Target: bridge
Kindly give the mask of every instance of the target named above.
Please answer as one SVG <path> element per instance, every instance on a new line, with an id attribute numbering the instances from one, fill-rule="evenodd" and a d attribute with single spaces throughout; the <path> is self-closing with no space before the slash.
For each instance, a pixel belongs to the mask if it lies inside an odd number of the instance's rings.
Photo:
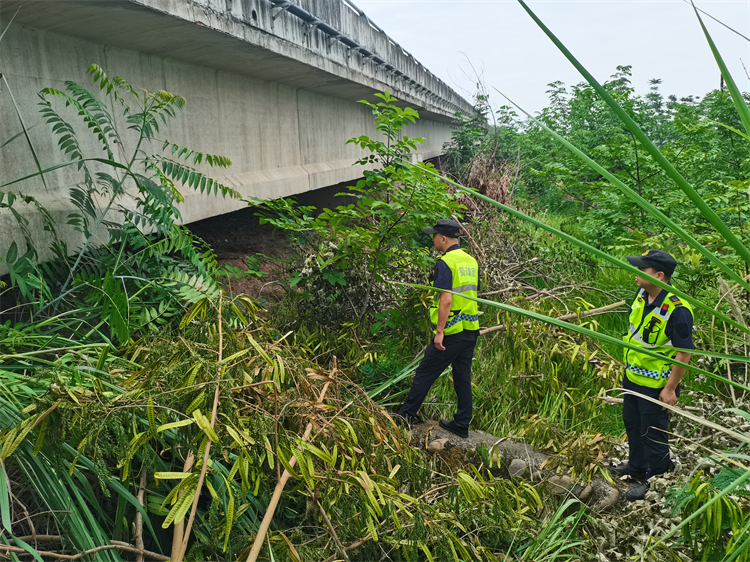
<path id="1" fill-rule="evenodd" d="M 101 65 L 110 76 L 121 76 L 137 87 L 182 95 L 189 101 L 167 134 L 170 141 L 206 152 L 228 156 L 234 163 L 223 176 L 212 176 L 249 197 L 268 198 L 296 195 L 361 178 L 362 167 L 352 165 L 362 151 L 345 140 L 363 134 L 376 135 L 370 110 L 356 101 L 373 98 L 375 92 L 386 90 L 420 113 L 421 119 L 405 131 L 410 136 L 422 136 L 428 141 L 414 158 L 427 159 L 438 155 L 451 134 L 451 123 L 456 111 L 470 111 L 470 104 L 421 64 L 349 0 L 10 0 L 0 3 L 0 32 L 21 6 L 0 44 L 0 70 L 16 100 L 0 80 L 0 145 L 21 130 L 15 105 L 23 116 L 43 166 L 64 160 L 38 111 L 36 93 L 46 86 L 62 89 L 68 79 L 90 88 L 93 84 L 85 71 L 92 62 Z M 38 199 L 63 221 L 67 210 L 67 191 L 77 180 L 73 170 L 63 170 L 52 174 L 48 192 L 39 180 L 27 180 L 20 189 Z M 233 211 L 245 205 L 237 200 L 205 197 L 186 189 L 181 212 L 186 223 Z M 0 184 L 36 170 L 32 155 L 21 137 L 0 150 Z M 0 214 L 0 255 L 4 255 L 17 224 L 4 210 Z M 42 221 L 30 216 L 32 227 L 41 232 Z"/>

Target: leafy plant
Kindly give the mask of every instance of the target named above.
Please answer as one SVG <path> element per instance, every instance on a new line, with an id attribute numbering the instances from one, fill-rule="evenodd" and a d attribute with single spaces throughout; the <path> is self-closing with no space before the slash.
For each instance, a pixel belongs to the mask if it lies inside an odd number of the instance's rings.
<path id="1" fill-rule="evenodd" d="M 204 162 L 213 167 L 226 168 L 232 163 L 229 159 L 184 148 L 157 137 L 162 127 L 174 119 L 185 103 L 184 98 L 165 92 L 137 91 L 121 77 L 110 78 L 95 63 L 87 70 L 99 90 L 107 95 L 104 102 L 79 84 L 66 81 L 65 90 L 46 88 L 40 93 L 40 111 L 67 160 L 62 166 L 74 166 L 80 175 L 79 183 L 69 191 L 71 208 L 66 225 L 59 225 L 33 197 L 8 191 L 0 196 L 24 230 L 27 220 L 12 207 L 20 201 L 36 205 L 52 238 L 51 252 L 55 259 L 46 263 L 38 262 L 37 240 L 25 235 L 26 252 L 21 254 L 14 240 L 5 258 L 12 282 L 34 319 L 55 315 L 60 309 L 77 309 L 76 319 L 61 319 L 72 331 L 108 341 L 127 342 L 131 332 L 151 324 L 162 324 L 187 302 L 195 302 L 204 296 L 218 294 L 214 278 L 217 266 L 213 253 L 178 223 L 181 217 L 177 205 L 183 198 L 178 188 L 182 185 L 209 194 L 238 197 L 237 193 L 194 168 Z M 79 140 L 78 127 L 70 123 L 56 107 L 56 100 L 73 111 L 98 142 L 100 152 L 86 155 Z M 125 146 L 108 107 L 120 109 L 128 127 L 137 139 L 130 155 L 123 154 Z M 64 230 L 70 228 L 81 236 L 82 245 L 71 257 Z M 4 183 L 3 187 L 15 184 L 61 167 L 57 165 Z M 163 151 L 148 155 L 143 148 L 153 143 L 160 145 Z M 111 243 L 97 246 L 99 240 L 108 238 Z"/>
<path id="2" fill-rule="evenodd" d="M 706 510 L 682 527 L 682 537 L 691 548 L 695 556 L 705 561 L 716 555 L 717 551 L 731 550 L 727 549 L 731 537 L 737 537 L 744 520 L 742 508 L 734 498 L 725 496 L 715 502 Z M 666 504 L 671 506 L 673 515 L 679 513 L 683 518 L 687 518 L 719 494 L 721 490 L 740 476 L 740 470 L 724 469 L 713 478 L 705 479 L 702 471 L 698 471 L 691 481 L 682 488 L 676 488 L 667 493 Z"/>
<path id="3" fill-rule="evenodd" d="M 295 207 L 285 200 L 262 202 L 261 222 L 269 223 L 294 235 L 305 232 L 311 240 L 317 240 L 317 250 L 311 251 L 299 275 L 292 278 L 294 286 L 305 280 L 304 290 L 312 296 L 312 308 L 318 312 L 338 306 L 339 312 L 326 315 L 340 323 L 347 320 L 363 322 L 370 310 L 381 313 L 397 307 L 393 303 L 407 297 L 408 292 L 394 290 L 386 281 L 395 277 L 420 275 L 432 262 L 419 235 L 422 227 L 433 224 L 436 219 L 459 213 L 460 207 L 447 192 L 444 185 L 430 171 L 434 169 L 429 163 L 408 163 L 412 153 L 423 139 L 402 135 L 403 127 L 419 118 L 417 112 L 410 108 L 403 109 L 396 104 L 397 99 L 387 92 L 375 95 L 383 101 L 377 103 L 361 102 L 369 107 L 375 117 L 375 126 L 383 137 L 374 139 L 364 135 L 348 140 L 367 152 L 357 163 L 368 168 L 364 172 L 364 178 L 346 192 L 337 195 L 355 197 L 356 203 L 324 210 L 314 217 L 312 207 Z"/>

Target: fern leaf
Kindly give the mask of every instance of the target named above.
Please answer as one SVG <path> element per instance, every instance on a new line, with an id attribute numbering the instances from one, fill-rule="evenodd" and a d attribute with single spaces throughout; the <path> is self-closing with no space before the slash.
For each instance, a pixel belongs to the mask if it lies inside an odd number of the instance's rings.
<path id="1" fill-rule="evenodd" d="M 205 178 L 206 187 L 210 191 L 213 186 L 215 195 L 220 191 L 223 197 L 242 198 L 241 194 L 233 189 L 214 180 L 197 171 L 191 167 L 174 160 L 162 158 L 161 163 L 163 172 L 175 181 L 187 184 L 192 188 L 199 189 L 203 193 L 203 181 Z"/>

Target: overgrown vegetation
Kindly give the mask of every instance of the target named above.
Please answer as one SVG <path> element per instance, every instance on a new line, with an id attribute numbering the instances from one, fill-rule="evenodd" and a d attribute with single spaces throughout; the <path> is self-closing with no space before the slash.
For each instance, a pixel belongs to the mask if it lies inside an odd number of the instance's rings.
<path id="1" fill-rule="evenodd" d="M 750 543 L 749 469 L 745 465 L 750 419 L 747 406 L 748 246 L 750 111 L 720 62 L 730 92 L 712 92 L 702 100 L 662 98 L 656 83 L 648 96 L 635 96 L 624 66 L 602 87 L 591 78 L 570 90 L 553 84 L 550 108 L 524 122 L 504 106 L 490 128 L 487 95 L 478 95 L 475 114 L 460 118 L 442 170 L 410 159 L 420 139 L 405 136 L 418 115 L 386 92 L 371 103 L 379 137 L 359 136 L 349 141 L 363 149 L 364 179 L 346 193 L 355 203 L 320 212 L 287 200 L 265 202 L 256 209 L 266 222 L 289 233 L 297 251 L 282 268 L 283 297 L 270 301 L 226 293 L 222 279 L 260 274 L 261 256 L 248 256 L 249 273 L 220 265 L 213 252 L 178 222 L 182 188 L 235 197 L 239 195 L 204 174 L 205 167 L 227 168 L 229 159 L 185 149 L 161 137 L 186 100 L 165 92 L 143 92 L 93 66 L 89 70 L 98 92 L 68 82 L 65 91 L 42 90 L 39 118 L 47 123 L 67 161 L 45 169 L 37 157 L 21 115 L 15 142 L 28 142 L 36 168 L 23 178 L 1 178 L 0 204 L 17 219 L 21 235 L 6 254 L 7 292 L 17 303 L 3 313 L 0 341 L 0 553 L 16 561 L 78 555 L 81 560 L 529 560 L 747 560 Z M 673 415 L 678 472 L 655 481 L 648 500 L 604 514 L 588 511 L 573 498 L 556 497 L 546 483 L 509 476 L 506 460 L 484 447 L 466 456 L 456 448 L 429 454 L 386 411 L 403 400 L 427 336 L 428 273 L 436 257 L 420 228 L 451 214 L 464 223 L 464 244 L 481 264 L 482 331 L 474 369 L 474 429 L 529 444 L 551 455 L 544 467 L 583 483 L 610 478 L 604 466 L 624 454 L 622 421 L 610 393 L 622 384 L 621 341 L 634 270 L 619 257 L 655 245 L 669 250 L 679 259 L 674 289 L 695 305 L 698 347 L 684 396 L 687 407 Z M 18 190 L 28 181 L 45 181 L 59 167 L 77 171 L 66 225 L 60 225 L 38 201 Z M 422 412 L 428 418 L 450 418 L 455 402 L 449 373 L 432 388 Z M 51 245 L 45 254 L 18 205 L 31 205 L 43 218 Z M 93 133 L 102 151 L 84 155 L 80 135 Z M 118 131 L 107 107 L 120 109 L 129 131 Z"/>

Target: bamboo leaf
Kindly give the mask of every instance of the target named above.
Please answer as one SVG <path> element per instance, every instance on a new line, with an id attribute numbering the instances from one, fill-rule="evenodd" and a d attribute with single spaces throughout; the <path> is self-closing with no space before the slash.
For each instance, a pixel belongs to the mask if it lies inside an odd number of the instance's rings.
<path id="1" fill-rule="evenodd" d="M 742 132 L 735 128 L 720 122 L 714 121 L 710 121 L 710 122 L 727 129 L 735 133 L 745 139 L 749 141 L 750 141 L 750 137 L 749 135 Z"/>
<path id="2" fill-rule="evenodd" d="M 30 545 L 19 538 L 11 535 L 11 537 L 17 546 L 24 549 L 28 553 L 36 560 L 39 562 L 44 562 L 41 556 L 37 551 L 37 550 L 30 546 Z"/>
<path id="3" fill-rule="evenodd" d="M 197 480 L 194 484 L 187 488 L 181 497 L 177 501 L 173 508 L 170 511 L 162 525 L 162 528 L 166 529 L 173 523 L 178 524 L 183 521 L 185 516 L 192 505 L 195 494 L 197 490 Z"/>
<path id="4" fill-rule="evenodd" d="M 199 409 L 193 412 L 193 416 L 200 429 L 201 429 L 212 442 L 217 443 L 219 440 L 219 438 L 215 431 L 211 426 L 209 420 L 203 415 Z"/>
<path id="5" fill-rule="evenodd" d="M 226 552 L 231 531 L 234 519 L 234 500 L 229 481 L 223 476 L 226 487 L 226 492 L 229 498 L 225 514 L 226 522 L 224 543 L 223 548 L 223 552 Z"/>
<path id="6" fill-rule="evenodd" d="M 9 534 L 12 534 L 10 503 L 10 489 L 6 474 L 4 464 L 0 468 L 0 518 L 2 525 Z"/>
<path id="7" fill-rule="evenodd" d="M 14 13 L 9 22 L 5 28 L 0 35 L 0 42 L 1 42 L 5 34 L 10 27 L 21 8 L 21 6 L 20 5 Z"/>
<path id="8" fill-rule="evenodd" d="M 190 425 L 194 423 L 194 419 L 185 419 L 175 422 L 168 423 L 162 425 L 157 428 L 156 432 L 158 433 L 172 429 L 185 426 Z"/>
<path id="9" fill-rule="evenodd" d="M 129 503 L 138 511 L 142 514 L 143 520 L 161 552 L 161 547 L 158 539 L 147 512 L 135 496 L 116 479 L 109 479 L 106 484 Z M 79 462 L 94 474 L 99 476 L 99 469 L 97 465 L 85 456 L 81 456 Z M 66 443 L 63 448 L 70 454 L 75 454 L 75 449 Z"/>
<path id="10" fill-rule="evenodd" d="M 186 472 L 155 472 L 154 477 L 158 480 L 180 479 L 181 480 L 189 477 L 194 473 Z"/>
<path id="11" fill-rule="evenodd" d="M 278 531 L 278 533 L 284 540 L 289 548 L 290 558 L 294 562 L 301 562 L 301 559 L 297 551 L 292 543 L 286 536 L 282 531 Z"/>
<path id="12" fill-rule="evenodd" d="M 649 547 L 648 552 L 652 551 L 675 533 L 684 529 L 695 519 L 701 515 L 711 507 L 715 503 L 732 492 L 737 488 L 742 485 L 750 479 L 750 471 L 745 471 L 742 475 L 714 496 L 689 516 L 683 520 L 675 527 L 668 532 L 659 540 Z"/>
<path id="13" fill-rule="evenodd" d="M 596 340 L 610 343 L 620 347 L 638 351 L 640 353 L 669 362 L 673 365 L 680 365 L 692 371 L 750 392 L 750 387 L 728 379 L 696 366 L 687 364 L 664 356 L 645 348 L 640 347 L 604 333 L 594 331 L 584 327 L 510 305 L 506 304 L 461 294 L 462 297 L 491 307 L 539 321 L 588 336 Z M 743 362 L 750 362 L 750 357 L 738 356 L 730 356 L 725 354 L 693 350 L 680 350 L 696 355 L 703 355 L 709 357 L 730 358 L 734 361 Z M 392 283 L 408 286 L 425 290 L 430 290 L 448 293 L 452 292 L 426 286 L 392 281 Z"/>
<path id="14" fill-rule="evenodd" d="M 744 128 L 747 134 L 750 135 L 750 110 L 724 62 L 697 9 L 693 1 L 691 3 L 712 52 L 732 98 L 735 107 L 739 115 Z"/>
<path id="15" fill-rule="evenodd" d="M 264 440 L 267 453 L 267 458 L 269 469 L 273 470 L 274 466 L 274 457 L 275 457 L 273 449 L 267 436 L 264 434 Z"/>
<path id="16" fill-rule="evenodd" d="M 9 94 L 22 128 L 37 168 L 39 174 L 46 190 L 48 190 L 48 186 L 44 176 L 45 170 L 43 170 L 36 151 L 28 133 L 28 129 L 26 126 L 11 89 L 4 74 L 0 74 Z"/>
<path id="17" fill-rule="evenodd" d="M 291 475 L 291 477 L 297 480 L 300 480 L 300 478 L 296 471 L 292 467 L 290 463 L 286 458 L 280 448 L 278 451 L 278 457 L 279 461 L 287 472 Z"/>

